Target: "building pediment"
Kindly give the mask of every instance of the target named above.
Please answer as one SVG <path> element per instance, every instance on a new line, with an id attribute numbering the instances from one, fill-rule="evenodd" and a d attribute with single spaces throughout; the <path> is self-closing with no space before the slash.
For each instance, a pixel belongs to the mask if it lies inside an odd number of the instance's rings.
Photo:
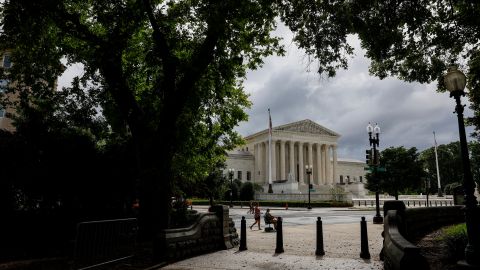
<path id="1" fill-rule="evenodd" d="M 279 126 L 273 127 L 273 136 L 275 137 L 283 133 L 282 137 L 283 136 L 290 134 L 294 136 L 305 137 L 305 136 L 310 137 L 313 135 L 318 136 L 325 138 L 330 138 L 336 141 L 341 135 L 312 121 L 308 119 L 299 121 Z M 268 136 L 268 129 L 266 129 L 261 131 L 254 134 L 250 135 L 245 138 L 248 141 L 254 138 L 261 136 Z"/>
<path id="2" fill-rule="evenodd" d="M 320 125 L 308 119 L 303 120 L 272 128 L 275 131 L 283 131 L 314 134 L 320 135 L 323 135 L 335 137 L 339 137 L 340 135 L 339 134 Z"/>

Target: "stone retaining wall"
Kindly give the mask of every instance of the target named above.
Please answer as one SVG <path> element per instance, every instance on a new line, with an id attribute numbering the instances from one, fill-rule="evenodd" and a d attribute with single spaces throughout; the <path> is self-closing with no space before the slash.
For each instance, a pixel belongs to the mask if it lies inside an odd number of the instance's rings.
<path id="1" fill-rule="evenodd" d="M 393 269 L 429 269 L 426 259 L 420 253 L 420 249 L 410 242 L 415 238 L 442 226 L 458 223 L 464 221 L 464 215 L 461 206 L 439 207 L 420 208 L 406 209 L 405 204 L 400 201 L 387 201 L 384 206 L 385 217 L 383 237 L 384 235 L 384 242 L 381 257 L 384 261 L 384 269 L 388 270 Z"/>
<path id="2" fill-rule="evenodd" d="M 164 230 L 159 236 L 159 242 L 161 253 L 161 261 L 175 261 L 184 259 L 193 256 L 219 250 L 232 248 L 239 244 L 238 236 L 232 220 L 229 216 L 229 210 L 227 206 L 219 205 L 210 208 L 208 213 L 201 213 L 195 223 L 189 227 L 185 228 L 172 229 Z"/>

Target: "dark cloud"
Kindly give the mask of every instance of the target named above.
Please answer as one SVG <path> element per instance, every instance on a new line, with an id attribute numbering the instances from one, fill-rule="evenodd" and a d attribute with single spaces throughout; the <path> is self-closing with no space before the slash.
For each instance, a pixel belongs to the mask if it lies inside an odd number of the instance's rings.
<path id="1" fill-rule="evenodd" d="M 287 57 L 271 57 L 266 60 L 263 68 L 249 73 L 245 85 L 246 91 L 251 94 L 250 99 L 253 103 L 252 107 L 248 112 L 250 120 L 237 128 L 242 135 L 248 135 L 268 127 L 268 116 L 267 109 L 271 108 L 273 125 L 275 126 L 308 118 L 343 135 L 339 141 L 339 157 L 364 160 L 364 151 L 368 146 L 368 136 L 365 129 L 368 122 L 378 122 L 381 128 L 380 147 L 382 149 L 392 146 L 416 147 L 421 150 L 433 146 L 433 131 L 436 131 L 438 144 L 459 140 L 456 116 L 453 112 L 455 103 L 446 93 L 436 93 L 436 83 L 429 84 L 407 83 L 394 78 L 381 79 L 368 75 L 369 60 L 362 56 L 364 52 L 360 47 L 357 39 L 349 37 L 350 42 L 355 48 L 357 56 L 351 59 L 349 70 L 340 70 L 335 78 L 325 79 L 315 73 L 316 68 L 310 67 L 303 52 L 290 43 L 287 43 Z M 280 33 L 290 39 L 291 35 L 282 27 Z M 467 115 L 472 113 L 467 110 Z"/>

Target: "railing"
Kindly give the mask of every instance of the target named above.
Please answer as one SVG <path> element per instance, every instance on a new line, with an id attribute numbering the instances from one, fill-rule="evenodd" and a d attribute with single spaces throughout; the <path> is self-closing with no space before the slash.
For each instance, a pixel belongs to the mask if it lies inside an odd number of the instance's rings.
<path id="1" fill-rule="evenodd" d="M 275 193 L 271 194 L 267 193 L 260 193 L 255 195 L 255 200 L 276 201 L 282 200 L 285 201 L 308 201 L 308 193 L 287 193 L 281 194 Z M 311 193 L 310 197 L 312 201 L 351 201 L 351 194 L 334 194 L 330 193 L 326 194 L 318 193 Z"/>
<path id="2" fill-rule="evenodd" d="M 407 207 L 425 207 L 452 206 L 454 205 L 453 199 L 429 199 L 428 204 L 426 199 L 418 198 L 420 199 L 403 199 L 399 198 L 399 201 L 403 201 Z M 356 207 L 375 207 L 375 199 L 369 198 L 354 198 L 353 201 L 353 205 Z M 383 206 L 385 201 L 390 201 L 395 199 L 393 198 L 387 198 L 389 199 L 380 198 L 379 200 L 380 206 Z"/>
<path id="3" fill-rule="evenodd" d="M 83 222 L 78 223 L 74 254 L 74 269 L 91 269 L 130 258 L 134 255 L 134 251 L 138 227 L 136 218 L 130 218 L 126 219 L 107 220 Z"/>

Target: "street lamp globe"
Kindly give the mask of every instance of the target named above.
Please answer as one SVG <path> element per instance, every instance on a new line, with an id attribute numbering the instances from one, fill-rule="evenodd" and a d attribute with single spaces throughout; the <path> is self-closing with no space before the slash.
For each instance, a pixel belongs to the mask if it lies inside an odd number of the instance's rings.
<path id="1" fill-rule="evenodd" d="M 369 123 L 366 128 L 368 133 L 371 134 L 373 131 L 373 127 L 370 122 Z"/>
<path id="2" fill-rule="evenodd" d="M 373 128 L 375 134 L 377 135 L 380 134 L 380 126 L 379 128 L 378 124 L 375 124 L 374 130 Z"/>
<path id="3" fill-rule="evenodd" d="M 444 82 L 447 89 L 451 94 L 451 95 L 455 95 L 456 93 L 463 94 L 465 86 L 466 86 L 466 76 L 462 72 L 457 69 L 457 66 L 453 65 L 452 65 L 448 68 L 447 72 L 448 73 L 444 75 Z"/>

